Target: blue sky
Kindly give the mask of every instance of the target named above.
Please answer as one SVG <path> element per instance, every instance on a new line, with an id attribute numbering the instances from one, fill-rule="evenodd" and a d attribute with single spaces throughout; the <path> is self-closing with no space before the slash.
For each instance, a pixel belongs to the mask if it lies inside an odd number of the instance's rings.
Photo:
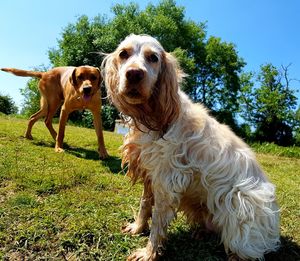
<path id="1" fill-rule="evenodd" d="M 199 22 L 207 21 L 207 34 L 219 37 L 224 41 L 231 42 L 236 45 L 239 55 L 247 62 L 246 71 L 258 71 L 261 64 L 269 62 L 277 66 L 292 64 L 289 71 L 290 78 L 300 79 L 300 0 L 251 0 L 246 1 L 236 0 L 176 0 L 177 4 L 185 7 L 186 18 Z M 116 3 L 128 3 L 132 1 L 76 0 L 53 0 L 49 1 L 33 0 L 22 1 L 18 0 L 0 1 L 0 67 L 13 67 L 23 69 L 29 69 L 42 65 L 50 66 L 47 53 L 50 48 L 57 46 L 57 41 L 61 36 L 62 30 L 70 23 L 75 23 L 79 15 L 87 15 L 92 18 L 99 14 L 111 16 L 110 8 Z M 24 97 L 20 93 L 19 89 L 25 86 L 29 78 L 17 77 L 0 71 L 0 94 L 9 94 L 20 108 Z M 150 2 L 157 5 L 158 0 L 138 0 L 141 10 Z M 292 88 L 300 90 L 300 82 L 292 81 Z M 300 105 L 300 93 L 297 93 L 298 103 Z"/>

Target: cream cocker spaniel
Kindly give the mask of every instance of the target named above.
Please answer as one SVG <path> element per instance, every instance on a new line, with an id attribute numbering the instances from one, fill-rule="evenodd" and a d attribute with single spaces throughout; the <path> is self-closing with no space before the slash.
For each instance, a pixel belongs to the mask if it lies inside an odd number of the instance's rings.
<path id="1" fill-rule="evenodd" d="M 188 223 L 196 224 L 206 230 L 220 233 L 220 239 L 231 259 L 263 259 L 265 253 L 276 250 L 279 245 L 279 211 L 275 199 L 275 188 L 266 177 L 256 160 L 254 154 L 249 147 L 226 126 L 217 122 L 201 104 L 194 104 L 179 88 L 183 76 L 174 57 L 165 51 L 157 40 L 147 35 L 129 35 L 114 52 L 106 56 L 102 65 L 108 95 L 115 106 L 124 114 L 130 117 L 130 132 L 125 138 L 122 148 L 124 164 L 128 166 L 128 174 L 135 183 L 139 179 L 145 184 L 139 211 L 134 223 L 127 225 L 122 231 L 132 234 L 138 234 L 148 228 L 148 219 L 152 218 L 149 241 L 145 248 L 139 249 L 129 256 L 127 260 L 155 260 L 160 256 L 169 223 L 176 217 L 176 212 L 182 211 L 186 214 Z"/>

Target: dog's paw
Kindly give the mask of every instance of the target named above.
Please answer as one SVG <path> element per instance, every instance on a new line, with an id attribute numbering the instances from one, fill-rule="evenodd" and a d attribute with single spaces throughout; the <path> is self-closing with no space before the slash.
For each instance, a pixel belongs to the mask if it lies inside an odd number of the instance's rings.
<path id="1" fill-rule="evenodd" d="M 138 224 L 139 223 L 134 222 L 132 223 L 130 223 L 123 227 L 122 228 L 122 232 L 125 233 L 133 235 L 139 234 L 143 232 L 143 231 L 147 229 L 147 226 L 143 226 Z"/>
<path id="2" fill-rule="evenodd" d="M 150 252 L 146 249 L 148 248 L 140 248 L 142 249 L 138 249 L 127 258 L 127 261 L 154 261 L 158 259 L 158 257 L 157 253 L 148 253 Z"/>
<path id="3" fill-rule="evenodd" d="M 33 138 L 31 134 L 25 134 L 24 137 L 29 140 L 33 140 Z"/>
<path id="4" fill-rule="evenodd" d="M 59 147 L 55 147 L 55 152 L 60 153 L 64 152 L 64 149 L 63 149 Z"/>
<path id="5" fill-rule="evenodd" d="M 99 152 L 99 157 L 101 160 L 105 159 L 109 157 L 109 155 L 106 150 L 107 149 L 101 149 L 97 152 Z"/>

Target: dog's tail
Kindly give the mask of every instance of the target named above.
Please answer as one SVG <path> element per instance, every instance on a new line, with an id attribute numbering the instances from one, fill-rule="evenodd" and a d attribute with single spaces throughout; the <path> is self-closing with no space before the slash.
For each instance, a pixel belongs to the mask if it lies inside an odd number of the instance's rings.
<path id="1" fill-rule="evenodd" d="M 27 77 L 31 77 L 42 78 L 42 77 L 44 73 L 45 72 L 31 71 L 24 70 L 12 68 L 1 68 L 2 71 L 8 72 L 13 74 L 17 76 Z"/>

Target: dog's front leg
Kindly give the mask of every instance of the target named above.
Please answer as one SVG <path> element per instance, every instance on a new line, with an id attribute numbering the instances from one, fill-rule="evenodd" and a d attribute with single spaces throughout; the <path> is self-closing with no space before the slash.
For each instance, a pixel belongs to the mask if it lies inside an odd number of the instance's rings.
<path id="1" fill-rule="evenodd" d="M 59 130 L 56 138 L 55 151 L 58 152 L 63 152 L 63 142 L 65 130 L 65 128 L 68 118 L 69 113 L 68 110 L 66 110 L 64 106 L 62 106 L 60 115 L 59 124 Z"/>
<path id="2" fill-rule="evenodd" d="M 132 234 L 132 235 L 141 233 L 146 230 L 148 229 L 148 221 L 152 214 L 152 207 L 154 202 L 152 190 L 151 185 L 151 180 L 147 178 L 144 182 L 144 187 L 143 194 L 141 199 L 140 204 L 138 215 L 133 223 L 131 223 L 122 228 L 122 232 L 124 233 L 128 233 Z"/>
<path id="3" fill-rule="evenodd" d="M 167 192 L 163 193 L 162 192 L 156 193 L 154 190 L 154 199 L 155 197 L 154 210 L 152 216 L 152 222 L 150 235 L 148 243 L 146 247 L 141 249 L 136 250 L 134 253 L 129 256 L 127 260 L 132 261 L 142 260 L 145 261 L 150 261 L 157 260 L 162 253 L 163 247 L 163 243 L 166 238 L 167 234 L 167 230 L 168 226 L 173 219 L 176 215 L 176 210 L 178 207 L 175 200 L 171 200 Z"/>
<path id="4" fill-rule="evenodd" d="M 105 147 L 103 134 L 103 130 L 102 121 L 100 113 L 100 109 L 95 109 L 97 110 L 91 110 L 93 115 L 93 119 L 94 127 L 96 132 L 98 143 L 98 151 L 100 159 L 104 159 L 108 157 L 108 154 Z"/>

